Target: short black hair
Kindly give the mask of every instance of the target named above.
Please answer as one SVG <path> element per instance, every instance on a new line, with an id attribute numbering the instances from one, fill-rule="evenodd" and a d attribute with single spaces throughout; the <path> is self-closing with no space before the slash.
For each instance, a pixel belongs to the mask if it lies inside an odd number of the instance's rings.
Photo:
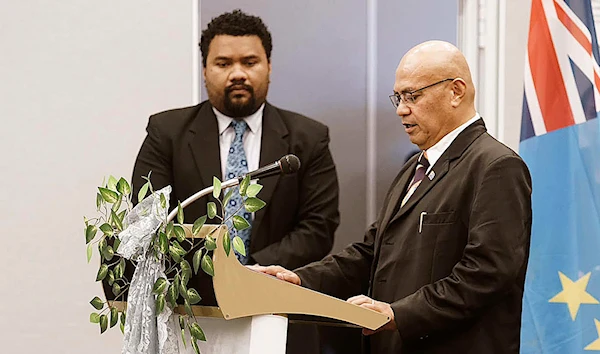
<path id="1" fill-rule="evenodd" d="M 268 61 L 270 62 L 272 47 L 272 40 L 271 35 L 263 21 L 259 17 L 250 15 L 242 12 L 239 8 L 231 12 L 225 13 L 211 20 L 206 29 L 202 31 L 200 43 L 199 44 L 202 55 L 203 66 L 206 67 L 206 63 L 208 54 L 209 46 L 214 37 L 218 35 L 245 36 L 255 35 L 259 37 L 265 50 Z"/>

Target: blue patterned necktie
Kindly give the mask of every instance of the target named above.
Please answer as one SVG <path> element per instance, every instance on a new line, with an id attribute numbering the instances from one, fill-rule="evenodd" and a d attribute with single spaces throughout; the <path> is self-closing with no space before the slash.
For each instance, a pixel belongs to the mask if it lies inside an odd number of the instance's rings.
<path id="1" fill-rule="evenodd" d="M 245 121 L 233 120 L 230 125 L 234 128 L 235 133 L 235 137 L 231 144 L 227 160 L 226 171 L 226 179 L 230 179 L 245 175 L 248 171 L 248 165 L 243 144 L 243 136 L 248 126 Z M 234 214 L 243 203 L 243 200 L 239 193 L 239 188 L 235 186 L 232 196 L 225 207 L 225 218 Z M 246 264 L 248 260 L 250 243 L 251 227 L 244 230 L 237 230 L 237 234 L 244 242 L 246 253 L 245 257 L 236 253 L 237 258 L 242 264 Z M 251 214 L 243 208 L 236 214 L 245 218 L 251 225 Z M 230 236 L 232 240 L 236 232 L 235 231 L 231 219 L 226 223 L 230 231 Z"/>

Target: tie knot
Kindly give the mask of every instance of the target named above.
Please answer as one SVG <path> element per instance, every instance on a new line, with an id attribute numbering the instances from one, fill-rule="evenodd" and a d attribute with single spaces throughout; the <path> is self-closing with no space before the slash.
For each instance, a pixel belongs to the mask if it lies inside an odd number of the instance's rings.
<path id="1" fill-rule="evenodd" d="M 237 120 L 233 119 L 230 125 L 232 126 L 237 136 L 238 135 L 243 135 L 246 130 L 248 127 L 246 121 L 242 120 Z"/>
<path id="2" fill-rule="evenodd" d="M 425 168 L 426 171 L 429 168 L 430 164 L 428 160 L 425 156 L 426 155 L 422 154 L 421 155 L 418 160 L 418 166 L 417 166 L 418 168 L 420 164 L 421 165 Z"/>

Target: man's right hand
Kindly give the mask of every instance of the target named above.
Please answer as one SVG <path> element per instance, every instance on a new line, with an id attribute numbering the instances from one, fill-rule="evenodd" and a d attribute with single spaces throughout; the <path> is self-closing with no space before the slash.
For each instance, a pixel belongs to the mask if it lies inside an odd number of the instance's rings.
<path id="1" fill-rule="evenodd" d="M 297 285 L 301 285 L 301 281 L 299 277 L 295 273 L 280 266 L 261 266 L 257 264 L 255 265 L 247 266 L 249 269 L 267 274 L 273 276 L 277 277 L 277 278 Z"/>

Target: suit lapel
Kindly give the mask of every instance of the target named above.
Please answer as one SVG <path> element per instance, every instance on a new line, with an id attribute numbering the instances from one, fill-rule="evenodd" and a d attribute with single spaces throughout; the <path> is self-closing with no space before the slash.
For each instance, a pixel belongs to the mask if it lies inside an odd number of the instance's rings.
<path id="1" fill-rule="evenodd" d="M 212 105 L 207 101 L 199 110 L 195 121 L 190 130 L 194 135 L 189 144 L 199 174 L 204 186 L 212 186 L 213 182 L 213 176 L 217 176 L 220 180 L 222 176 L 220 157 L 219 136 L 217 119 L 212 109 Z"/>
<path id="2" fill-rule="evenodd" d="M 384 212 L 381 224 L 383 229 L 385 228 L 394 214 L 398 208 L 405 191 L 406 191 L 409 182 L 412 178 L 414 174 L 418 160 L 418 156 L 415 156 L 408 164 L 408 168 L 406 168 L 405 172 L 402 174 L 393 188 L 390 195 L 389 200 L 386 204 L 387 206 Z"/>
<path id="3" fill-rule="evenodd" d="M 260 155 L 259 167 L 266 165 L 278 160 L 283 156 L 289 153 L 289 146 L 288 141 L 284 138 L 288 135 L 288 131 L 277 109 L 268 103 L 265 103 L 262 125 L 262 133 Z M 279 180 L 281 176 L 277 175 L 258 181 L 263 187 L 258 197 L 267 203 L 266 207 L 256 212 L 252 228 L 253 237 L 257 232 L 266 212 L 269 207 L 270 201 Z"/>

